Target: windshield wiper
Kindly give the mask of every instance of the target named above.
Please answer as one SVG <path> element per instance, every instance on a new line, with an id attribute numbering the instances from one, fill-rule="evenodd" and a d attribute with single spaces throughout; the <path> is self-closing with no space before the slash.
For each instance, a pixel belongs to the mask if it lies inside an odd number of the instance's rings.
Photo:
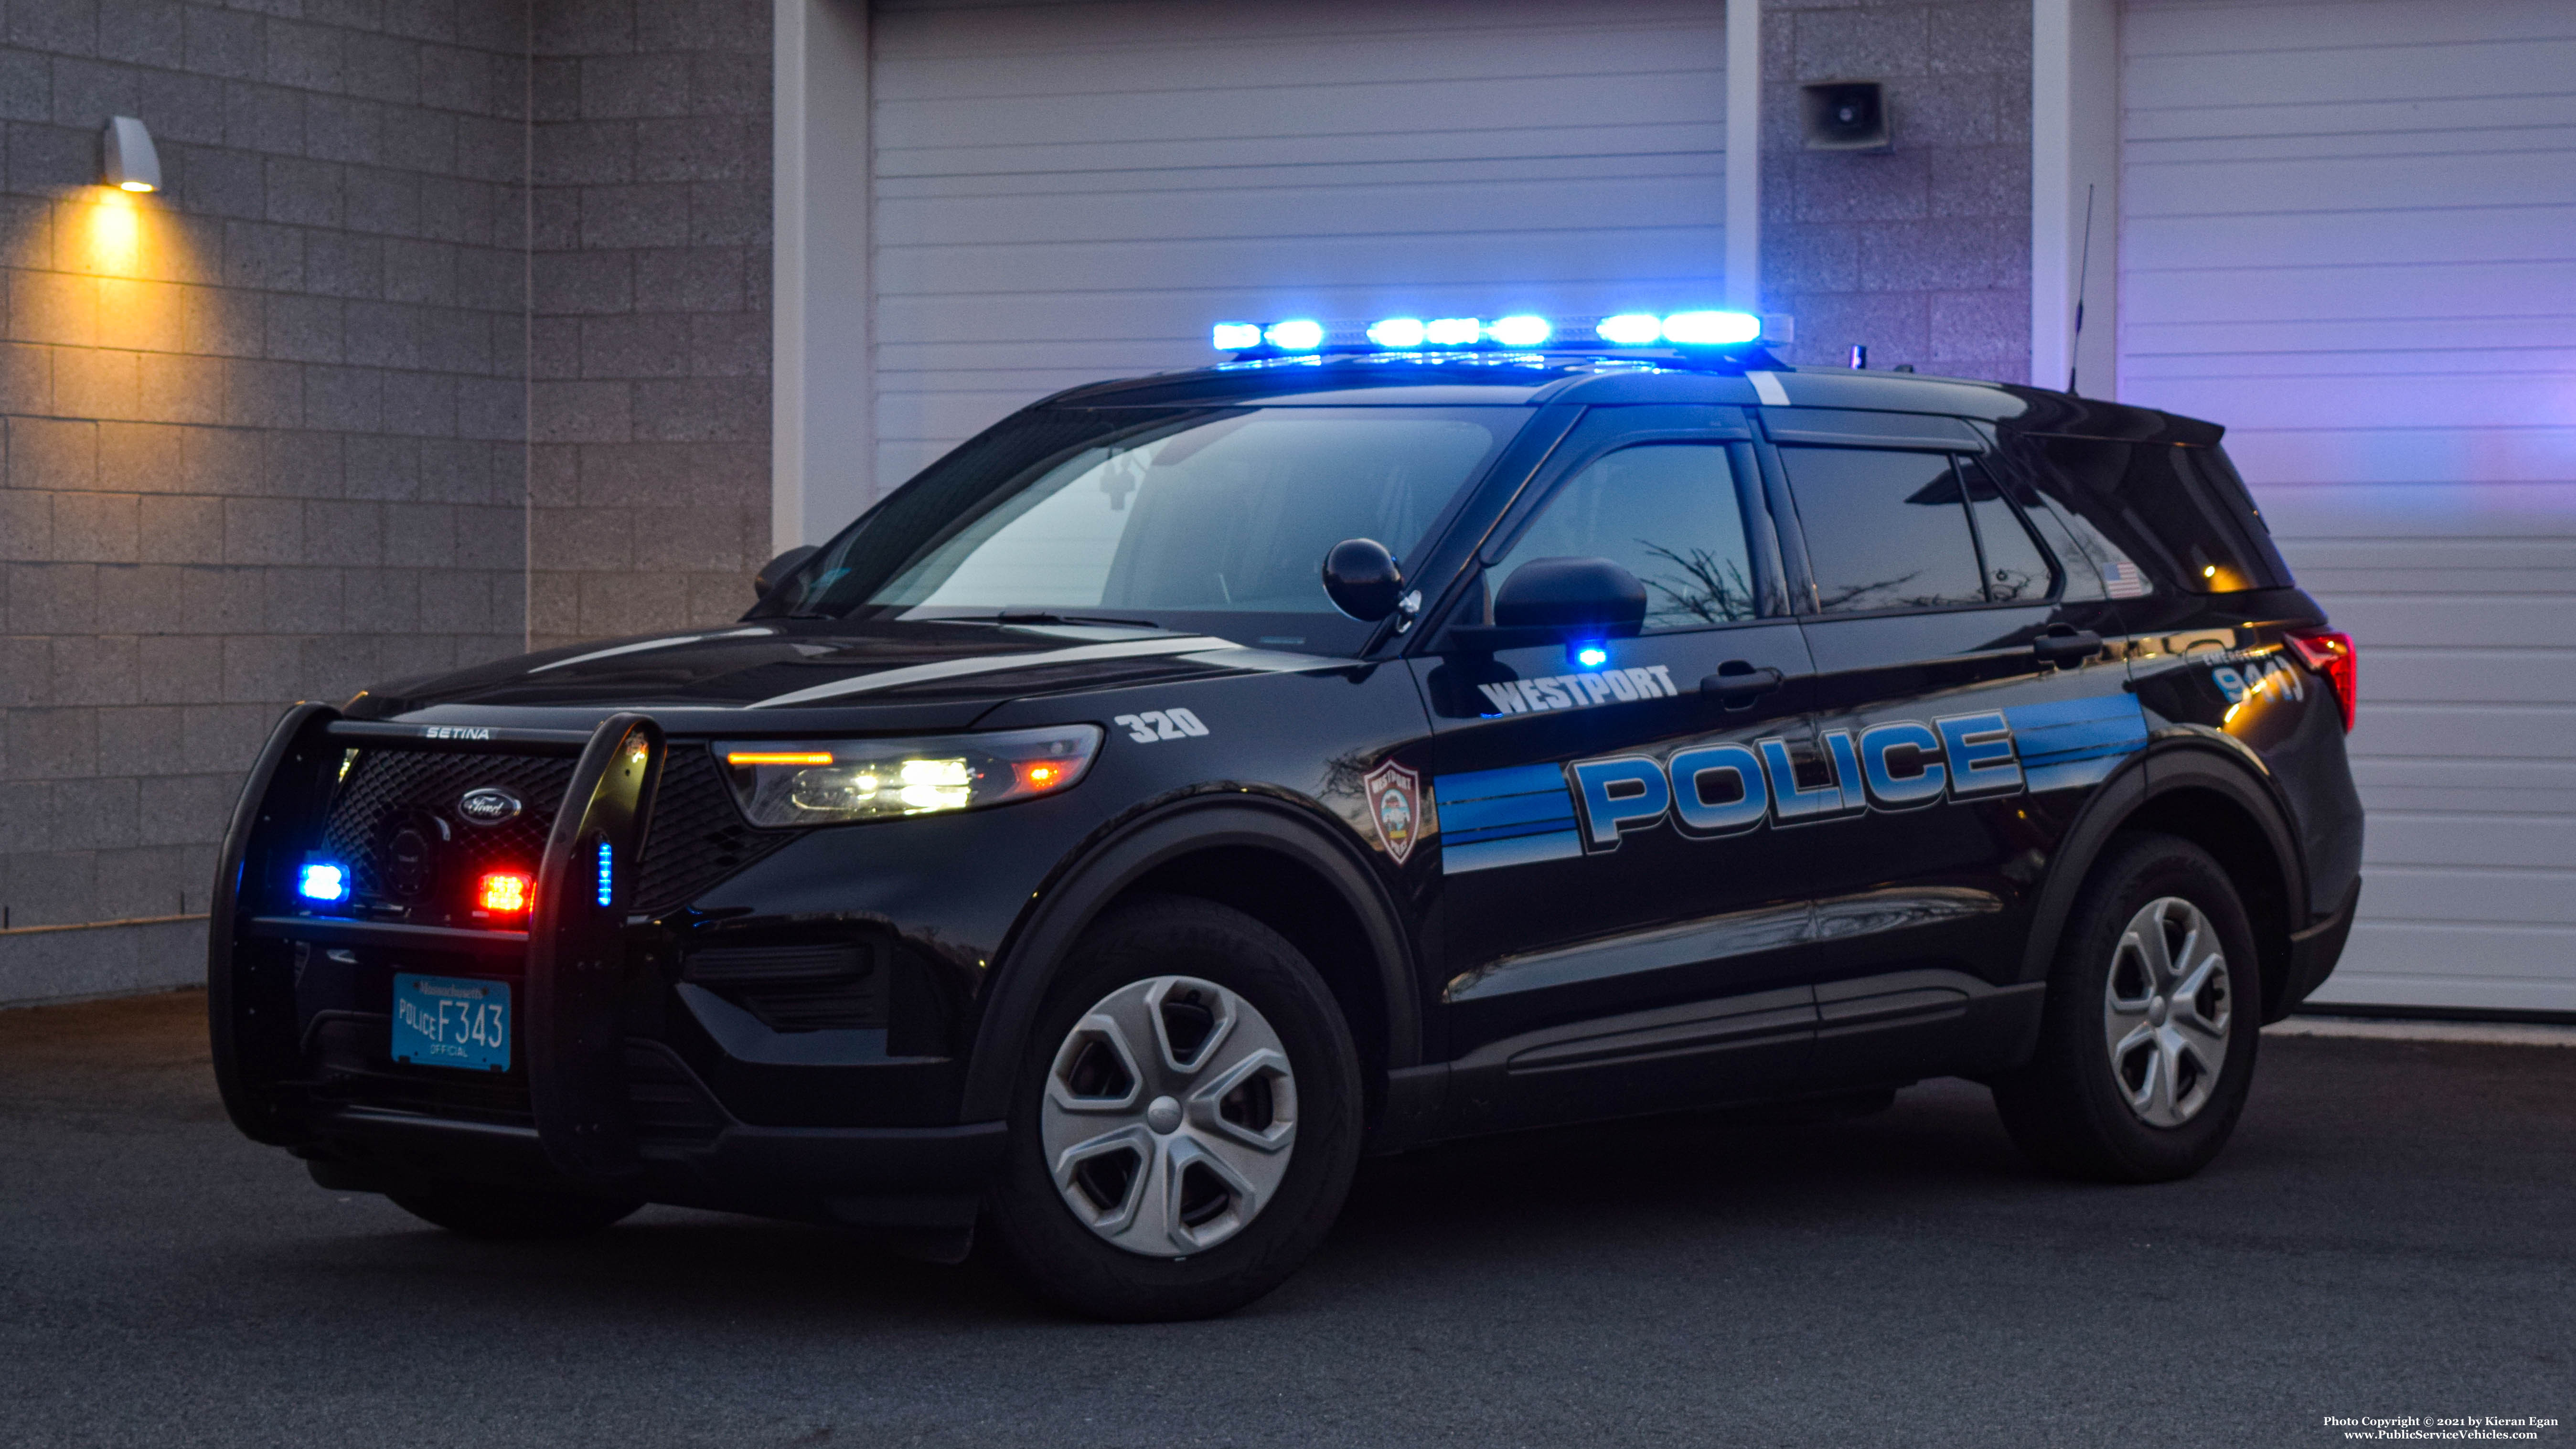
<path id="1" fill-rule="evenodd" d="M 944 615 L 928 622 L 987 622 L 1008 625 L 1031 624 L 1088 625 L 1158 629 L 1164 627 L 1153 621 L 1082 614 L 1069 614 L 1034 608 L 1005 608 L 989 614 Z"/>

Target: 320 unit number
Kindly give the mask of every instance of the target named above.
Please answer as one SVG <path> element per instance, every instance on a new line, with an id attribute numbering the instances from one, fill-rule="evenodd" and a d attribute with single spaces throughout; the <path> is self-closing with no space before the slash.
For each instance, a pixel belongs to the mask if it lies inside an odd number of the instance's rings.
<path id="1" fill-rule="evenodd" d="M 1123 714 L 1114 717 L 1113 723 L 1126 727 L 1132 740 L 1139 743 L 1148 743 L 1209 735 L 1209 728 L 1192 712 L 1184 707 L 1133 714 Z"/>

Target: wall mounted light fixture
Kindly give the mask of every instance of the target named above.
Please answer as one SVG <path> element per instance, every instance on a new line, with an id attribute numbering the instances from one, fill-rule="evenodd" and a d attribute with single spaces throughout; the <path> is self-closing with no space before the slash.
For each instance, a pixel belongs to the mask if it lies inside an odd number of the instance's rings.
<path id="1" fill-rule="evenodd" d="M 103 135 L 104 183 L 131 192 L 155 192 L 162 186 L 161 169 L 154 143 L 143 121 L 134 117 L 116 116 L 108 121 Z"/>

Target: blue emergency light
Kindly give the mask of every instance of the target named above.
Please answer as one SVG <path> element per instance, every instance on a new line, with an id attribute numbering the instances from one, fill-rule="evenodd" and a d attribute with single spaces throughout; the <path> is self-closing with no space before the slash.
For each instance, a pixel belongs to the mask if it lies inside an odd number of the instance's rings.
<path id="1" fill-rule="evenodd" d="M 348 872 L 343 865 L 333 862 L 307 862 L 299 871 L 297 889 L 299 894 L 306 899 L 323 902 L 337 902 L 346 899 L 349 893 Z"/>
<path id="2" fill-rule="evenodd" d="M 1271 322 L 1226 321 L 1215 324 L 1211 333 L 1215 350 L 1264 356 L 1438 350 L 1534 350 L 1556 344 L 1572 348 L 1739 347 L 1759 343 L 1765 330 L 1763 318 L 1746 312 L 1688 309 L 1667 314 L 1636 312 L 1597 317 L 1553 317 L 1523 313 L 1496 318 L 1395 316 L 1368 322 L 1327 322 L 1303 317 Z"/>

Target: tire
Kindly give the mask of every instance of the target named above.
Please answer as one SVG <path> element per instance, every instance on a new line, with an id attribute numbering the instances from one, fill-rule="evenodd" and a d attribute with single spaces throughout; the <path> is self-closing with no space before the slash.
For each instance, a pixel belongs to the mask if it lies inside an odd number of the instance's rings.
<path id="1" fill-rule="evenodd" d="M 431 1224 L 465 1236 L 488 1239 L 549 1239 L 581 1236 L 601 1231 L 636 1212 L 642 1200 L 515 1188 L 455 1181 L 440 1181 L 386 1193 L 396 1205 Z"/>
<path id="2" fill-rule="evenodd" d="M 2021 1150 L 2046 1168 L 2085 1180 L 2136 1183 L 2176 1180 L 2197 1173 L 2222 1150 L 2248 1098 L 2259 1040 L 2261 993 L 2254 936 L 2234 887 L 2214 858 L 2185 840 L 2161 834 L 2137 834 L 2117 840 L 2088 878 L 2070 919 L 2047 985 L 2040 1042 L 2032 1061 L 1991 1084 L 2004 1125 Z M 2209 963 L 2205 953 L 2212 937 L 2223 960 Z"/>
<path id="3" fill-rule="evenodd" d="M 1224 1314 L 1273 1290 L 1313 1254 L 1341 1209 L 1357 1165 L 1362 1131 L 1361 1075 L 1351 1033 L 1324 981 L 1288 940 L 1243 913 L 1202 900 L 1167 896 L 1116 910 L 1082 937 L 1037 1019 L 1014 1086 L 1007 1168 L 986 1209 L 987 1238 L 1011 1273 L 1031 1292 L 1083 1316 L 1115 1321 L 1171 1321 Z"/>

